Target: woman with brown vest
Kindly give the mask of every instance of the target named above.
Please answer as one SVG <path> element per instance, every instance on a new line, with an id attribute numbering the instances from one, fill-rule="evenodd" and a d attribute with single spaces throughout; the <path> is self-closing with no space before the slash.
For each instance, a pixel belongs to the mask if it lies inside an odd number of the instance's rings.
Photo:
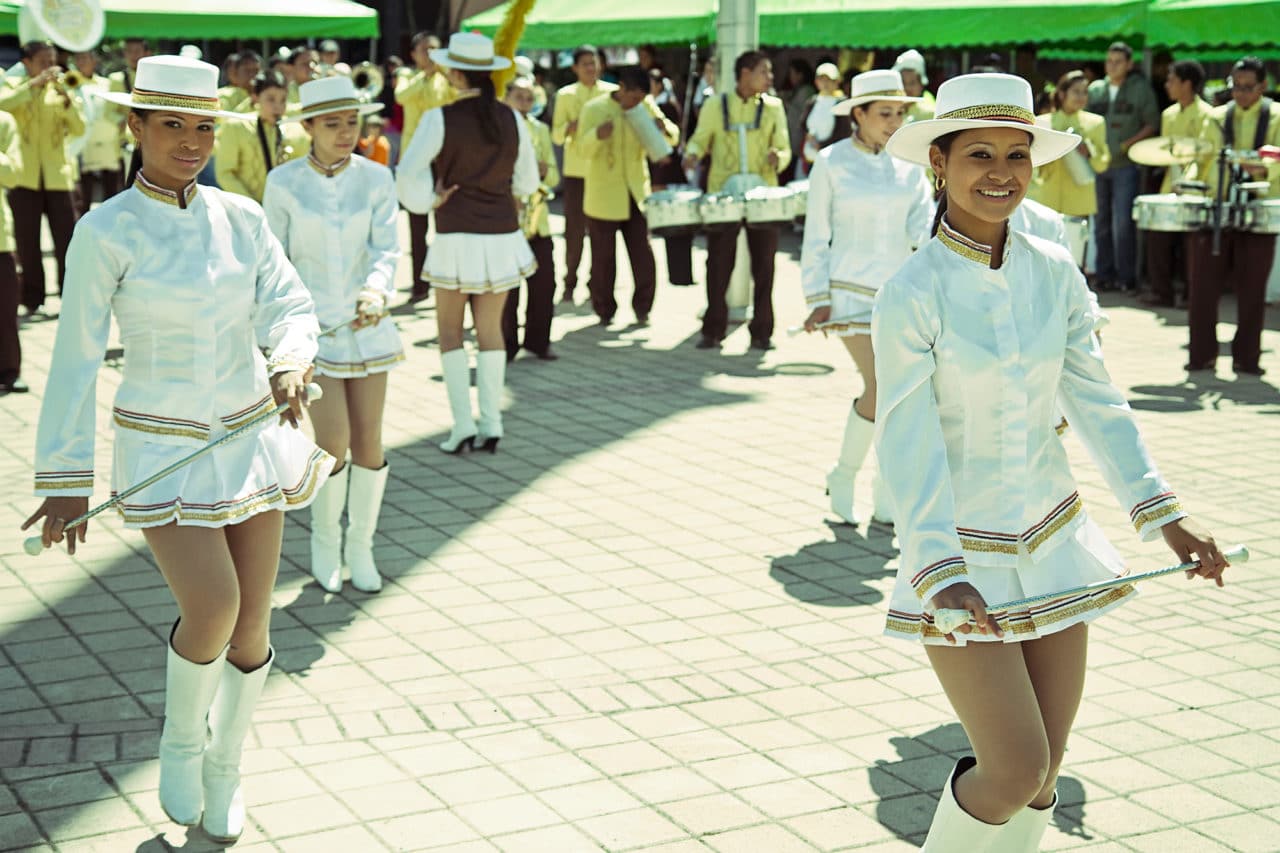
<path id="1" fill-rule="evenodd" d="M 446 70 L 459 95 L 455 103 L 427 112 L 398 169 L 397 188 L 403 206 L 413 213 L 435 212 L 437 234 L 421 276 L 436 289 L 438 333 L 442 365 L 453 421 L 450 437 L 439 446 L 447 453 L 461 453 L 477 445 L 494 453 L 502 434 L 501 405 L 507 359 L 501 321 L 507 293 L 535 270 L 535 260 L 519 226 L 516 199 L 528 197 L 541 186 L 536 156 L 526 127 L 513 110 L 496 99 L 490 72 L 510 66 L 511 60 L 494 56 L 492 40 L 476 34 L 460 32 L 451 36 L 448 48 L 431 50 L 431 60 Z M 472 417 L 469 362 L 463 346 L 464 315 L 470 305 L 479 351 L 477 357 L 478 421 Z"/>

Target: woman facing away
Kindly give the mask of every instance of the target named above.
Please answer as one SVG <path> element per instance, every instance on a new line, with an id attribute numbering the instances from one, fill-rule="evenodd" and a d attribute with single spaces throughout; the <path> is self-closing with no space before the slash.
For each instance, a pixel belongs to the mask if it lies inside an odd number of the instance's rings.
<path id="1" fill-rule="evenodd" d="M 312 502 L 334 461 L 297 430 L 319 330 L 311 299 L 272 233 L 258 204 L 241 196 L 195 184 L 213 149 L 216 118 L 244 118 L 218 109 L 216 67 L 193 59 L 158 55 L 139 60 L 133 91 L 100 95 L 129 109 L 128 126 L 136 141 L 134 183 L 80 219 L 68 251 L 68 277 L 37 434 L 35 492 L 45 500 L 23 527 L 41 521 L 45 547 L 66 539 L 70 554 L 87 538 L 85 525 L 66 532 L 65 523 L 85 513 L 94 488 L 95 390 L 114 313 L 125 353 L 122 380 L 114 401 L 113 492 L 120 492 L 288 401 L 287 416 L 215 449 L 118 505 L 127 529 L 140 529 L 179 608 L 167 645 L 165 720 L 159 748 L 161 807 L 179 825 L 201 825 L 214 840 L 231 843 L 242 833 L 245 810 L 239 771 L 242 746 L 274 656 L 269 637 L 272 591 L 281 553 L 283 512 Z"/>
<path id="2" fill-rule="evenodd" d="M 928 851 L 1036 851 L 1056 801 L 1056 780 L 1084 684 L 1088 622 L 1132 598 L 1133 586 L 1059 597 L 1019 612 L 988 609 L 997 603 L 1062 591 L 1124 574 L 1123 562 L 1083 507 L 1054 425 L 1056 401 L 1060 403 L 1143 539 L 1163 538 L 1180 561 L 1201 560 L 1197 574 L 1220 583 L 1226 562 L 1212 536 L 1191 520 L 1157 470 L 1138 432 L 1132 412 L 1104 368 L 1084 278 L 1066 248 L 1010 229 L 1007 221 L 1026 193 L 1033 167 L 1051 162 L 1079 146 L 1079 137 L 1035 124 L 1030 86 L 1019 77 L 977 73 L 949 80 L 938 90 L 936 118 L 903 126 L 886 145 L 891 155 L 932 168 L 943 191 L 935 224 L 936 234 L 879 291 L 872 327 L 878 385 L 876 447 L 897 523 L 901 557 L 885 634 L 921 643 L 976 753 L 959 761 L 944 788 L 924 849 Z M 944 636 L 933 624 L 935 610 L 967 610 L 973 623 Z"/>

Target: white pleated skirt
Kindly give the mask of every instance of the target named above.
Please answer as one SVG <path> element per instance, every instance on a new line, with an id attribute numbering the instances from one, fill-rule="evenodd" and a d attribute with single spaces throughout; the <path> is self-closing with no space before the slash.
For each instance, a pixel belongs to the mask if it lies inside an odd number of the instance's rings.
<path id="1" fill-rule="evenodd" d="M 967 564 L 968 579 L 991 608 L 1006 602 L 1051 593 L 1122 576 L 1127 573 L 1122 559 L 1097 525 L 1087 517 L 1083 524 L 1037 563 L 1023 549 L 1017 568 Z M 1011 611 L 991 610 L 1004 631 L 1003 640 L 992 635 L 955 633 L 956 646 L 971 642 L 1018 642 L 1046 636 L 1079 623 L 1089 622 L 1132 598 L 1138 591 L 1131 585 L 1123 585 L 1098 592 L 1073 595 L 1044 601 L 1029 608 Z M 923 612 L 923 603 L 909 583 L 908 572 L 900 567 L 891 599 L 884 632 L 886 636 L 932 645 L 948 645 L 944 636 L 934 627 L 932 614 Z"/>
<path id="2" fill-rule="evenodd" d="M 825 327 L 826 332 L 841 337 L 847 337 L 859 335 L 870 335 L 872 315 L 877 288 L 831 281 L 830 285 L 831 317 Z"/>
<path id="3" fill-rule="evenodd" d="M 160 526 L 173 522 L 182 525 L 216 528 L 239 523 L 264 511 L 301 509 L 311 503 L 336 461 L 311 441 L 304 431 L 273 421 L 254 433 L 224 444 L 117 505 L 127 528 L 136 529 Z M 194 448 L 155 443 L 120 429 L 115 438 L 113 453 L 112 497 L 193 452 Z M 216 424 L 209 441 L 223 437 L 228 431 L 220 424 Z"/>
<path id="4" fill-rule="evenodd" d="M 319 339 L 319 349 L 315 362 L 316 373 L 333 378 L 359 378 L 388 371 L 406 359 L 397 327 L 390 318 L 384 318 L 376 325 L 353 330 L 349 325 Z"/>
<path id="5" fill-rule="evenodd" d="M 515 288 L 536 269 L 536 262 L 527 240 L 519 230 L 504 234 L 445 233 L 436 235 L 429 248 L 421 278 L 435 287 L 471 294 L 502 293 Z"/>

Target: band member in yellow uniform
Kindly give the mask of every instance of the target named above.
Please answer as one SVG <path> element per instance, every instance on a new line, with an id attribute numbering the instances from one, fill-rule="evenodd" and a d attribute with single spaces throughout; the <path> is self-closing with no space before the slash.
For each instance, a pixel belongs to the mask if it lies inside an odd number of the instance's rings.
<path id="1" fill-rule="evenodd" d="M 519 337 L 518 310 L 520 301 L 518 288 L 511 290 L 504 309 L 503 329 L 508 361 L 513 361 L 521 347 L 543 360 L 555 360 L 559 357 L 550 347 L 555 288 L 554 257 L 547 200 L 561 180 L 548 126 L 530 116 L 536 105 L 535 87 L 530 77 L 518 76 L 508 85 L 505 102 L 523 116 L 536 155 L 541 185 L 532 195 L 522 200 L 521 216 L 525 234 L 538 268 L 526 278 L 527 295 L 523 342 Z"/>
<path id="2" fill-rule="evenodd" d="M 1076 152 L 1036 168 L 1028 197 L 1064 215 L 1070 243 L 1078 264 L 1083 267 L 1088 228 L 1087 218 L 1093 216 L 1097 209 L 1094 175 L 1106 171 L 1110 163 L 1110 153 L 1106 139 L 1106 125 L 1103 117 L 1085 110 L 1088 98 L 1088 81 L 1082 71 L 1072 70 L 1061 76 L 1053 93 L 1054 111 L 1049 115 L 1037 116 L 1037 123 L 1056 130 L 1076 133 L 1083 139 Z M 1081 182 L 1081 176 L 1072 171 L 1070 157 L 1087 159 L 1087 181 Z"/>
<path id="3" fill-rule="evenodd" d="M 441 48 L 440 39 L 428 32 L 419 32 L 413 37 L 410 57 L 414 64 L 413 69 L 402 69 L 395 81 L 395 100 L 403 108 L 403 126 L 400 143 L 401 157 L 408 148 L 422 117 L 427 111 L 454 102 L 456 91 L 446 76 L 430 58 L 430 50 Z M 412 292 L 411 299 L 416 302 L 426 299 L 430 292 L 430 284 L 421 275 L 427 252 L 428 215 L 409 212 L 409 219 Z"/>
<path id="4" fill-rule="evenodd" d="M 656 290 L 656 267 L 642 206 L 651 192 L 646 150 L 623 111 L 641 109 L 672 145 L 678 141 L 679 128 L 665 118 L 649 96 L 649 76 L 640 68 L 624 68 L 619 74 L 619 88 L 606 97 L 595 99 L 583 107 L 578 126 L 579 149 L 588 159 L 583 205 L 591 243 L 591 269 L 588 287 L 593 309 L 604 326 L 611 322 L 618 306 L 615 297 L 617 232 L 621 231 L 631 265 L 634 283 L 632 303 L 637 323 L 647 325 Z"/>
<path id="5" fill-rule="evenodd" d="M 6 190 L 14 185 L 22 168 L 22 151 L 16 121 L 8 114 L 0 112 L 0 393 L 23 393 L 29 390 L 27 383 L 20 378 L 21 358 L 17 312 L 20 299 L 20 293 L 14 254 L 13 221 Z"/>
<path id="6" fill-rule="evenodd" d="M 1196 60 L 1181 60 L 1170 65 L 1165 82 L 1165 90 L 1173 102 L 1161 115 L 1161 136 L 1182 139 L 1199 139 L 1204 137 L 1212 108 L 1200 95 L 1206 77 L 1203 67 Z M 1186 245 L 1182 233 L 1146 230 L 1144 234 L 1147 279 L 1151 290 L 1140 297 L 1140 301 L 1147 305 L 1170 307 L 1175 304 L 1172 282 L 1174 255 L 1179 246 L 1185 252 Z M 1166 168 L 1159 193 L 1170 193 L 1185 173 L 1184 165 L 1176 163 Z M 1207 156 L 1198 160 L 1202 175 L 1211 161 Z"/>
<path id="7" fill-rule="evenodd" d="M 269 171 L 282 163 L 305 156 L 310 148 L 310 137 L 295 123 L 281 123 L 286 111 L 287 88 L 280 72 L 268 71 L 260 74 L 251 82 L 257 117 L 249 121 L 225 122 L 218 127 L 215 165 L 218 184 L 223 189 L 250 197 L 261 204 Z"/>
<path id="8" fill-rule="evenodd" d="M 926 90 L 928 79 L 924 57 L 919 51 L 912 49 L 899 55 L 891 69 L 900 73 L 903 83 L 903 88 L 908 96 L 921 99 L 911 105 L 907 115 L 907 122 L 926 120 L 934 117 L 935 103 L 934 96 Z"/>
<path id="9" fill-rule="evenodd" d="M 69 140 L 84 133 L 85 129 L 79 98 L 59 82 L 64 70 L 56 65 L 56 48 L 50 42 L 31 42 L 22 47 L 22 61 L 27 77 L 0 79 L 0 109 L 12 114 L 18 126 L 22 150 L 22 169 L 8 197 L 13 212 L 17 253 L 23 272 L 22 302 L 32 313 L 44 304 L 46 289 L 41 243 L 41 225 L 44 217 L 48 218 L 58 266 L 58 293 L 62 292 L 68 246 L 77 217 L 73 195 L 78 175 L 77 165 L 69 149 Z"/>
<path id="10" fill-rule="evenodd" d="M 252 112 L 254 108 L 252 86 L 253 81 L 261 71 L 261 57 L 255 52 L 250 50 L 235 54 L 229 59 L 228 84 L 218 90 L 219 100 L 222 110 L 234 112 Z"/>
<path id="11" fill-rule="evenodd" d="M 697 127 L 686 149 L 684 168 L 690 171 L 705 154 L 711 157 L 707 191 L 717 193 L 740 167 L 738 125 L 746 125 L 747 168 L 767 186 L 777 186 L 779 174 L 791 159 L 788 127 L 782 101 L 767 93 L 773 85 L 772 63 L 765 54 L 751 50 L 737 57 L 734 67 L 736 84 L 734 90 L 708 99 L 700 112 Z M 698 348 L 717 348 L 727 332 L 728 312 L 726 297 L 735 262 L 738 228 L 730 228 L 707 235 L 707 305 Z M 776 228 L 749 228 L 747 234 L 752 269 L 754 314 L 749 326 L 752 349 L 771 350 L 771 338 L 774 326 L 772 295 L 775 257 L 779 236 Z"/>
<path id="12" fill-rule="evenodd" d="M 552 131 L 552 140 L 563 147 L 563 169 L 562 196 L 565 226 L 566 269 L 562 301 L 573 302 L 587 224 L 583 207 L 587 166 L 579 132 L 579 120 L 584 106 L 590 101 L 613 92 L 617 86 L 599 79 L 600 65 L 598 50 L 592 45 L 582 45 L 573 52 L 573 69 L 578 81 L 559 89 L 554 101 Z"/>
<path id="13" fill-rule="evenodd" d="M 108 110 L 111 105 L 93 93 L 109 91 L 111 81 L 97 73 L 97 59 L 92 51 L 74 54 L 73 61 L 83 80 L 78 90 L 81 99 L 86 130 L 79 152 L 80 192 L 79 210 L 87 211 L 101 187 L 101 200 L 104 201 L 120 191 L 123 185 L 123 167 L 117 122 L 113 112 Z"/>

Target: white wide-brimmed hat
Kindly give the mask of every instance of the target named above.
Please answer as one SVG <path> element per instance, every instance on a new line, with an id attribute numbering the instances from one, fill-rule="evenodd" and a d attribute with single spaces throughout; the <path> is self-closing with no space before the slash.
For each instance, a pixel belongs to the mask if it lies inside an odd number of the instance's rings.
<path id="1" fill-rule="evenodd" d="M 918 103 L 922 98 L 906 96 L 900 74 L 893 70 L 874 70 L 859 74 L 852 79 L 850 86 L 850 97 L 836 104 L 832 109 L 834 115 L 849 115 L 853 107 L 876 101 L 890 101 L 902 103 Z"/>
<path id="2" fill-rule="evenodd" d="M 161 110 L 222 118 L 253 119 L 256 113 L 239 113 L 220 110 L 217 89 L 219 70 L 216 66 L 199 60 L 178 56 L 162 56 L 143 57 L 138 63 L 132 92 L 92 92 L 97 96 L 116 104 L 140 110 Z"/>
<path id="3" fill-rule="evenodd" d="M 501 56 L 495 56 L 493 43 L 491 39 L 476 33 L 459 32 L 451 35 L 447 47 L 429 50 L 430 59 L 437 65 L 463 70 L 478 71 L 502 70 L 512 65 L 512 60 Z"/>
<path id="4" fill-rule="evenodd" d="M 295 115 L 287 117 L 286 121 L 298 122 L 325 114 L 355 110 L 362 116 L 378 112 L 384 107 L 381 103 L 362 101 L 359 97 L 351 77 L 338 75 L 314 79 L 299 86 L 300 111 Z"/>
<path id="5" fill-rule="evenodd" d="M 928 85 L 925 61 L 923 56 L 918 50 L 910 49 L 899 55 L 892 67 L 894 71 L 912 70 L 919 76 L 922 85 Z"/>
<path id="6" fill-rule="evenodd" d="M 818 65 L 814 72 L 815 78 L 824 77 L 839 82 L 841 77 L 839 69 L 834 63 L 829 62 L 825 62 Z"/>
<path id="7" fill-rule="evenodd" d="M 1037 166 L 1059 159 L 1079 145 L 1081 140 L 1076 134 L 1053 130 L 1035 123 L 1031 86 L 1023 78 L 1008 74 L 984 73 L 963 75 L 944 82 L 938 89 L 935 118 L 903 125 L 888 141 L 886 149 L 892 156 L 921 165 L 929 165 L 929 149 L 934 140 L 949 133 L 980 128 L 1002 128 L 1013 127 L 1024 130 L 1031 136 L 1031 163 Z"/>

